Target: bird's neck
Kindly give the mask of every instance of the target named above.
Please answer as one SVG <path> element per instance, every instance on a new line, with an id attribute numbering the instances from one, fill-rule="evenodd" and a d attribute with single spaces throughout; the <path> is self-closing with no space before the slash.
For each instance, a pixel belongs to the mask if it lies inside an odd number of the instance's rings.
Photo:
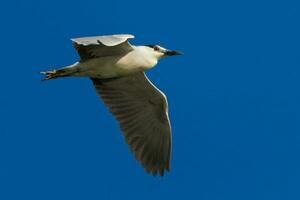
<path id="1" fill-rule="evenodd" d="M 144 67 L 149 69 L 153 67 L 157 64 L 158 60 L 158 58 L 153 54 L 152 50 L 145 46 L 135 46 L 134 49 L 135 49 L 134 52 L 136 59 L 138 59 L 141 64 Z"/>

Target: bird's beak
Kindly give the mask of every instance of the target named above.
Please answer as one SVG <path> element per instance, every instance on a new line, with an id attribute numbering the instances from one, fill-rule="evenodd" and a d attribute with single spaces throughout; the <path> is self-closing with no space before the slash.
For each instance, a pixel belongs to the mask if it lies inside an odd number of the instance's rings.
<path id="1" fill-rule="evenodd" d="M 178 51 L 170 50 L 166 50 L 165 55 L 170 56 L 178 55 L 182 55 L 184 54 Z"/>

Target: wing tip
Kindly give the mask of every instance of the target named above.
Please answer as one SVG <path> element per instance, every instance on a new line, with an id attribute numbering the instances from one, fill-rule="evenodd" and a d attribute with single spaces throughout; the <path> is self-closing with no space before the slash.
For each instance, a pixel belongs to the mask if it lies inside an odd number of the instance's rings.
<path id="1" fill-rule="evenodd" d="M 170 172 L 170 170 L 169 161 L 165 161 L 167 162 L 163 164 L 158 164 L 155 166 L 154 166 L 151 164 L 147 163 L 143 163 L 142 160 L 138 160 L 143 166 L 145 170 L 147 173 L 153 175 L 151 176 L 155 176 L 160 175 L 158 176 L 163 177 L 165 174 L 165 172 Z"/>
<path id="2" fill-rule="evenodd" d="M 128 39 L 132 39 L 136 37 L 132 34 L 111 34 L 113 35 L 109 35 L 93 36 L 89 36 L 74 38 L 70 38 L 71 41 L 77 44 L 82 45 L 90 45 L 85 42 L 87 41 L 83 41 L 86 39 L 89 38 L 104 37 L 120 37 Z M 81 39 L 82 41 L 80 41 Z"/>
<path id="3" fill-rule="evenodd" d="M 134 38 L 136 37 L 132 34 L 114 34 L 112 35 L 103 35 L 106 36 L 110 36 L 123 37 L 130 38 Z"/>
<path id="4" fill-rule="evenodd" d="M 149 170 L 145 169 L 145 171 L 153 176 L 157 176 L 160 175 L 158 176 L 163 177 L 165 174 L 165 172 L 170 172 L 170 170 L 165 167 L 156 169 Z"/>

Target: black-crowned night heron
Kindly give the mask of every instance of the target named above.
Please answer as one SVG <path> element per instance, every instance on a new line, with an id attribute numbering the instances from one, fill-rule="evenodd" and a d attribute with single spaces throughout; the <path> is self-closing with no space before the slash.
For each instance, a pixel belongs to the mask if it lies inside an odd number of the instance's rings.
<path id="1" fill-rule="evenodd" d="M 170 167 L 171 141 L 171 128 L 168 113 L 168 106 L 166 97 L 159 89 L 154 86 L 146 76 L 144 71 L 153 68 L 157 63 L 160 58 L 175 55 L 180 55 L 180 52 L 168 50 L 158 45 L 132 46 L 128 41 L 133 35 L 124 35 L 113 35 L 77 38 L 72 39 L 74 47 L 78 52 L 80 56 L 80 61 L 72 65 L 55 70 L 42 72 L 45 76 L 43 80 L 47 80 L 60 77 L 66 77 L 70 76 L 77 77 L 90 77 L 97 91 L 105 104 L 116 118 L 124 135 L 126 140 L 134 154 L 136 159 L 140 161 L 146 171 L 155 175 L 158 173 L 163 176 L 165 170 L 169 171 Z"/>

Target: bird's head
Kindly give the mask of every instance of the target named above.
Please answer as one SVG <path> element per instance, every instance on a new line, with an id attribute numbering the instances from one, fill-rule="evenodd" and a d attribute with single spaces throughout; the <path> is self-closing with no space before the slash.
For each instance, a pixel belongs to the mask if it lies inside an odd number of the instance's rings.
<path id="1" fill-rule="evenodd" d="M 180 55 L 182 55 L 182 53 L 177 51 L 171 50 L 166 49 L 158 45 L 144 45 L 147 47 L 151 54 L 152 54 L 158 59 L 169 56 Z"/>

